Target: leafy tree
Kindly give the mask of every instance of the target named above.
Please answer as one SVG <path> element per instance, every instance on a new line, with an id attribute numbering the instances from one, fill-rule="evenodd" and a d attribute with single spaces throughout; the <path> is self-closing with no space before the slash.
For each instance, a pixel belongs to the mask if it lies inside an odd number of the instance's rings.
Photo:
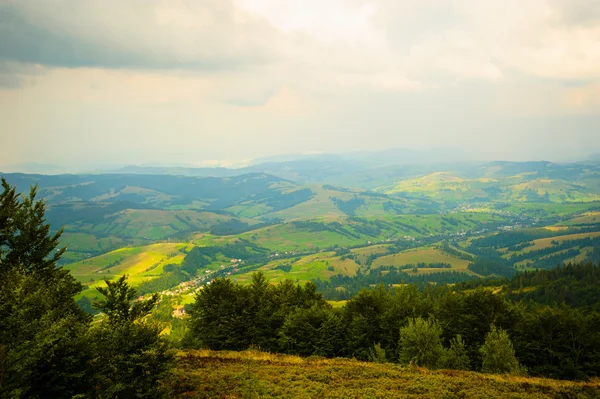
<path id="1" fill-rule="evenodd" d="M 91 344 L 93 357 L 90 363 L 93 371 L 94 389 L 94 396 L 103 397 L 151 398 L 163 397 L 160 382 L 169 372 L 173 359 L 173 354 L 167 340 L 159 335 L 162 329 L 158 324 L 144 318 L 151 312 L 158 299 L 156 294 L 148 300 L 134 301 L 137 292 L 127 284 L 126 275 L 113 282 L 106 281 L 107 287 L 97 287 L 98 292 L 105 297 L 93 305 L 106 315 L 101 322 L 91 328 L 88 335 Z"/>
<path id="2" fill-rule="evenodd" d="M 444 368 L 460 370 L 469 370 L 470 365 L 470 361 L 465 344 L 460 335 L 458 335 L 450 341 L 450 348 L 444 349 L 443 353 L 440 359 L 440 367 Z"/>
<path id="3" fill-rule="evenodd" d="M 279 332 L 280 347 L 286 352 L 302 355 L 310 355 L 317 354 L 320 350 L 319 345 L 323 338 L 322 333 L 322 327 L 327 321 L 329 314 L 329 310 L 316 306 L 314 306 L 308 309 L 302 308 L 297 308 L 287 316 Z"/>
<path id="4" fill-rule="evenodd" d="M 522 369 L 515 355 L 515 351 L 507 332 L 502 329 L 492 325 L 491 330 L 486 336 L 485 341 L 480 350 L 482 357 L 482 371 L 489 373 L 520 373 Z"/>
<path id="5" fill-rule="evenodd" d="M 233 283 L 230 279 L 216 278 L 212 283 L 204 287 L 196 296 L 191 311 L 190 329 L 186 341 L 189 346 L 204 346 L 212 349 L 221 350 L 225 349 L 234 350 L 243 350 L 248 348 L 251 342 L 248 332 L 249 317 L 248 304 L 250 300 L 249 291 Z"/>
<path id="6" fill-rule="evenodd" d="M 62 230 L 52 235 L 44 217 L 45 207 L 44 202 L 36 200 L 36 187 L 32 187 L 28 197 L 19 196 L 3 177 L 2 182 L 3 191 L 0 195 L 0 397 L 23 398 L 69 397 L 84 393 L 86 389 L 86 363 L 88 359 L 86 342 L 84 336 L 90 319 L 74 301 L 73 296 L 81 291 L 82 286 L 67 271 L 57 267 L 57 262 L 65 249 L 57 249 Z"/>
<path id="7" fill-rule="evenodd" d="M 336 357 L 342 354 L 345 340 L 344 338 L 345 332 L 343 326 L 341 313 L 335 309 L 330 309 L 326 314 L 326 318 L 321 325 L 320 330 L 319 340 L 316 347 L 315 355 L 321 356 Z"/>
<path id="8" fill-rule="evenodd" d="M 483 343 L 491 325 L 495 325 L 505 329 L 509 329 L 516 324 L 520 316 L 516 305 L 508 301 L 500 295 L 495 295 L 490 291 L 482 288 L 478 288 L 472 292 L 466 293 L 448 293 L 436 301 L 435 314 L 443 329 L 444 342 L 448 342 L 457 335 L 461 335 L 471 360 L 471 366 L 476 369 L 481 369 L 481 356 L 479 349 Z"/>
<path id="9" fill-rule="evenodd" d="M 346 341 L 347 355 L 355 357 L 362 360 L 368 360 L 369 348 L 376 342 L 381 342 L 382 336 L 386 330 L 385 312 L 389 307 L 391 296 L 389 292 L 385 290 L 383 286 L 379 286 L 373 290 L 363 290 L 356 296 L 346 303 L 344 311 L 344 322 L 347 335 Z"/>
<path id="10" fill-rule="evenodd" d="M 418 365 L 434 368 L 438 365 L 438 361 L 443 352 L 443 348 L 441 338 L 442 330 L 438 323 L 435 319 L 424 319 L 420 317 L 408 321 L 408 325 L 400 329 L 400 362 L 407 363 L 413 362 Z"/>

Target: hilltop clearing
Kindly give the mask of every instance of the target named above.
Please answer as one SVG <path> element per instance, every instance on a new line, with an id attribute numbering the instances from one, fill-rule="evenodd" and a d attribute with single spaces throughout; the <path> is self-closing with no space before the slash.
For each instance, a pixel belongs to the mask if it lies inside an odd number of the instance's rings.
<path id="1" fill-rule="evenodd" d="M 600 398 L 600 382 L 570 382 L 547 379 L 494 375 L 452 370 L 431 371 L 425 368 L 369 363 L 346 359 L 328 359 L 316 357 L 303 358 L 295 356 L 271 354 L 253 351 L 239 352 L 196 350 L 178 352 L 179 364 L 173 374 L 165 383 L 177 398 L 243 398 L 247 397 L 274 398 L 438 398 L 537 398 Z"/>

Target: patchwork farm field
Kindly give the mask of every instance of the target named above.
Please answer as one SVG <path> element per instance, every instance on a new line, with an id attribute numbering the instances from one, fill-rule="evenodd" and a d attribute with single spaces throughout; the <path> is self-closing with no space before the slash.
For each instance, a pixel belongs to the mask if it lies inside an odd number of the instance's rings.
<path id="1" fill-rule="evenodd" d="M 420 398 L 424 399 L 451 398 L 511 398 L 515 399 L 526 398 L 547 399 L 554 398 L 598 398 L 600 394 L 600 385 L 599 381 L 585 382 L 575 382 L 513 376 L 495 375 L 453 370 L 432 370 L 416 367 L 369 363 L 346 359 L 328 359 L 316 357 L 303 358 L 295 356 L 250 351 L 238 352 L 198 350 L 178 352 L 179 363 L 174 373 L 164 384 L 171 389 L 171 397 L 182 398 L 323 398 Z"/>
<path id="2" fill-rule="evenodd" d="M 272 284 L 287 279 L 303 283 L 316 279 L 327 279 L 332 276 L 338 274 L 349 276 L 354 276 L 360 266 L 351 259 L 342 259 L 333 252 L 323 252 L 312 255 L 291 259 L 285 259 L 268 262 L 266 265 L 260 267 L 255 271 L 262 271 Z M 251 281 L 253 271 L 235 276 L 236 281 L 243 284 Z"/>
<path id="3" fill-rule="evenodd" d="M 467 271 L 467 267 L 470 262 L 466 260 L 455 257 L 446 253 L 439 249 L 430 247 L 428 248 L 421 248 L 413 249 L 377 258 L 373 263 L 374 268 L 385 266 L 401 266 L 409 264 L 426 263 L 424 264 L 441 263 L 446 263 L 452 265 L 452 270 L 459 271 Z M 419 269 L 419 272 L 428 272 L 444 270 L 451 270 L 449 269 L 437 269 Z"/>
<path id="4" fill-rule="evenodd" d="M 600 223 L 600 212 L 587 212 L 582 215 L 571 219 L 567 221 L 562 223 L 562 225 L 569 226 L 593 225 Z"/>
<path id="5" fill-rule="evenodd" d="M 127 247 L 112 251 L 106 254 L 70 264 L 64 267 L 78 280 L 85 284 L 86 288 L 79 296 L 89 296 L 92 292 L 95 296 L 95 287 L 102 285 L 104 279 L 112 280 L 126 273 L 129 277 L 128 281 L 134 286 L 144 281 L 157 277 L 163 273 L 163 267 L 168 264 L 180 264 L 185 256 L 184 250 L 191 248 L 190 244 L 176 243 L 161 243 L 138 247 Z"/>
<path id="6" fill-rule="evenodd" d="M 568 235 L 551 237 L 539 239 L 531 241 L 533 245 L 527 247 L 520 251 L 514 252 L 518 254 L 525 253 L 541 249 L 549 248 L 553 245 L 553 241 L 555 242 L 562 243 L 568 241 L 580 239 L 588 237 L 600 237 L 600 232 L 591 232 L 589 233 L 572 234 Z"/>

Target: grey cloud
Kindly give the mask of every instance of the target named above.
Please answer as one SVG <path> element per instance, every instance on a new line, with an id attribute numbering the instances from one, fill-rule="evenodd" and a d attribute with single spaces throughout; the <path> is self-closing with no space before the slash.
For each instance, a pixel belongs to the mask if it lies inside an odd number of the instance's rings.
<path id="1" fill-rule="evenodd" d="M 33 78 L 41 72 L 39 69 L 33 66 L 16 62 L 8 62 L 0 60 L 0 88 L 8 88 L 12 89 L 19 88 L 31 82 Z"/>
<path id="2" fill-rule="evenodd" d="M 233 3 L 227 0 L 184 3 L 186 7 L 177 11 L 175 16 L 167 17 L 167 21 L 160 21 L 161 13 L 169 13 L 170 2 L 156 0 L 144 2 L 131 2 L 111 1 L 45 0 L 47 1 L 5 2 L 0 4 L 0 60 L 74 68 L 85 67 L 150 69 L 188 69 L 208 72 L 239 68 L 244 66 L 271 62 L 274 58 L 269 42 L 272 36 L 271 28 L 264 21 L 249 20 L 244 23 L 237 22 Z M 187 25 L 179 23 L 181 18 L 185 18 Z M 163 5 L 168 11 L 161 11 Z"/>
<path id="3" fill-rule="evenodd" d="M 561 22 L 571 26 L 575 26 L 595 24 L 600 23 L 600 0 L 552 0 L 551 3 L 559 10 Z"/>
<path id="4" fill-rule="evenodd" d="M 23 78 L 17 75 L 12 74 L 8 74 L 0 72 L 0 87 L 4 88 L 8 88 L 12 89 L 21 87 L 24 83 Z"/>

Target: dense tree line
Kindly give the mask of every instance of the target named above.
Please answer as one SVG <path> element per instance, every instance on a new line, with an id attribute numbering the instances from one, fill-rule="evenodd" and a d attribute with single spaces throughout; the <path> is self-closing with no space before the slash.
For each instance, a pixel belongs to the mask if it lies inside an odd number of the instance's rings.
<path id="1" fill-rule="evenodd" d="M 561 242 L 553 241 L 551 246 L 544 248 L 530 251 L 520 254 L 512 254 L 507 260 L 512 264 L 517 263 L 527 259 L 533 259 L 537 265 L 548 258 L 547 255 L 553 254 L 560 251 L 565 251 L 564 254 L 569 254 L 573 253 L 573 247 L 583 248 L 585 247 L 600 248 L 600 237 L 585 237 L 585 238 L 570 240 L 566 240 Z M 568 256 L 564 259 L 578 255 L 579 251 L 574 255 Z M 551 268 L 558 263 L 551 264 Z M 542 263 L 546 265 L 547 261 Z M 557 256 L 563 254 L 556 254 Z M 539 259 L 543 257 L 545 259 Z"/>
<path id="2" fill-rule="evenodd" d="M 317 286 L 309 282 L 304 288 L 289 281 L 270 286 L 262 274 L 255 274 L 250 285 L 242 286 L 225 279 L 218 279 L 197 295 L 186 343 L 216 349 L 245 349 L 252 346 L 269 351 L 303 355 L 342 356 L 364 360 L 414 363 L 427 366 L 500 372 L 528 372 L 532 375 L 571 379 L 582 379 L 598 376 L 600 369 L 600 315 L 595 312 L 588 313 L 562 305 L 546 305 L 521 303 L 483 288 L 467 291 L 455 291 L 448 287 L 429 288 L 424 291 L 412 284 L 387 290 L 383 285 L 370 289 L 363 289 L 340 309 L 333 309 L 317 291 Z"/>
<path id="3" fill-rule="evenodd" d="M 478 258 L 472 263 L 468 265 L 468 269 L 482 276 L 488 276 L 492 275 L 509 277 L 516 275 L 516 270 L 512 267 L 507 265 L 503 262 L 499 262 L 496 260 L 490 260 L 483 258 Z"/>
<path id="4" fill-rule="evenodd" d="M 107 287 L 98 289 L 103 298 L 94 305 L 106 315 L 101 320 L 92 324 L 91 317 L 78 306 L 73 297 L 81 291 L 82 285 L 73 278 L 68 271 L 56 265 L 65 249 L 57 247 L 62 230 L 52 235 L 44 219 L 45 207 L 43 202 L 35 200 L 36 188 L 32 188 L 29 195 L 23 198 L 2 178 L 3 191 L 0 195 L 0 397 L 15 398 L 102 398 L 106 397 L 149 398 L 162 396 L 159 381 L 169 370 L 172 354 L 156 325 L 145 318 L 157 301 L 157 296 L 145 301 L 133 301 L 137 294 L 127 283 L 124 277 L 115 282 L 107 282 Z"/>
<path id="5" fill-rule="evenodd" d="M 450 271 L 439 272 L 428 274 L 411 274 L 394 266 L 383 266 L 376 269 L 369 270 L 368 273 L 363 273 L 359 270 L 355 276 L 337 275 L 332 276 L 329 280 L 313 280 L 319 290 L 327 300 L 346 300 L 353 297 L 366 287 L 381 284 L 389 289 L 393 289 L 393 285 L 413 284 L 420 288 L 437 285 L 450 284 L 471 280 L 474 277 L 462 272 Z"/>
<path id="6" fill-rule="evenodd" d="M 333 203 L 337 206 L 339 210 L 346 214 L 350 216 L 354 216 L 356 210 L 366 203 L 364 199 L 355 195 L 352 199 L 348 200 L 343 200 L 336 197 L 330 197 Z"/>
<path id="7" fill-rule="evenodd" d="M 547 270 L 528 271 L 520 273 L 508 282 L 508 296 L 514 300 L 525 300 L 548 305 L 555 303 L 563 304 L 581 309 L 583 311 L 600 311 L 600 266 L 590 263 L 570 264 Z"/>
<path id="8" fill-rule="evenodd" d="M 598 224 L 582 227 L 569 227 L 563 230 L 558 230 L 554 231 L 546 229 L 527 229 L 512 231 L 505 231 L 472 240 L 468 250 L 466 251 L 471 252 L 475 248 L 504 248 L 518 245 L 538 239 L 581 233 L 597 232 L 599 228 Z"/>

